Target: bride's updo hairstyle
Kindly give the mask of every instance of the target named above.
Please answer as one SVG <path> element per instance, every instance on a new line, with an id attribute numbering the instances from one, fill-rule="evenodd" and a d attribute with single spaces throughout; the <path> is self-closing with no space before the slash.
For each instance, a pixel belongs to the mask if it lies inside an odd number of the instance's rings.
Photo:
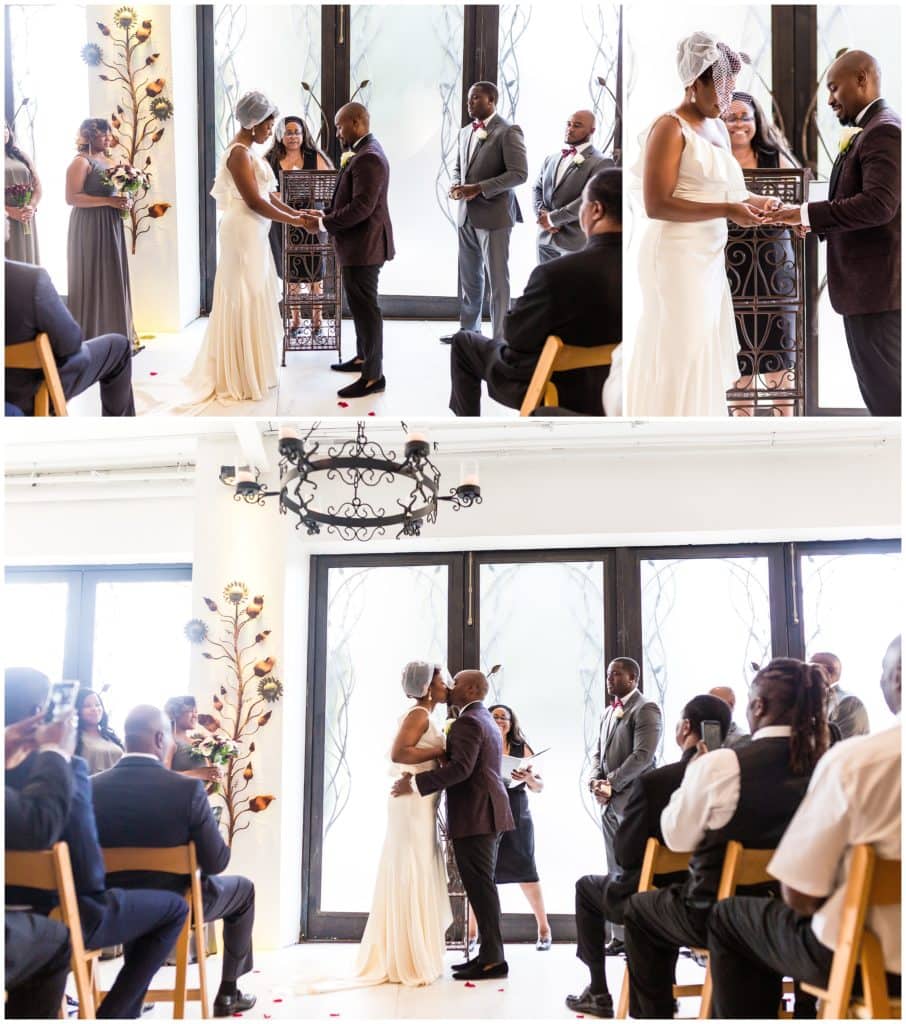
<path id="1" fill-rule="evenodd" d="M 434 675 L 438 668 L 435 664 L 423 661 L 408 662 L 402 673 L 402 688 L 406 696 L 416 700 L 424 697 L 427 693 Z"/>
<path id="2" fill-rule="evenodd" d="M 714 84 L 721 110 L 726 109 L 731 101 L 733 83 L 743 63 L 751 63 L 747 55 L 738 53 L 709 33 L 697 31 L 679 42 L 677 52 L 677 70 L 683 86 L 687 88 L 698 82 L 705 86 Z"/>

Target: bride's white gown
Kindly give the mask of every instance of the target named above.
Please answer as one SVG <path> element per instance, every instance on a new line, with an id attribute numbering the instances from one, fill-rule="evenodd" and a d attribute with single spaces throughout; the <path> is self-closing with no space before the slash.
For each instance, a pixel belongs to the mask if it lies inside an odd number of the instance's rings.
<path id="1" fill-rule="evenodd" d="M 644 219 L 644 203 L 638 202 L 645 224 L 638 257 L 643 309 L 625 377 L 624 416 L 728 416 L 726 392 L 739 377 L 736 356 L 739 346 L 725 264 L 728 225 L 723 218 L 689 223 Z M 743 202 L 748 195 L 742 170 L 729 149 L 716 146 L 693 130 L 679 115 L 672 113 L 682 128 L 684 143 L 674 197 L 696 202 Z M 633 192 L 640 201 L 650 128 L 641 139 L 642 153 L 633 170 Z"/>
<path id="2" fill-rule="evenodd" d="M 343 979 L 318 979 L 300 983 L 299 992 L 312 993 L 377 985 L 388 982 L 417 987 L 430 984 L 443 974 L 446 931 L 452 921 L 445 864 L 436 826 L 436 811 L 439 794 L 421 797 L 416 791 L 412 796 L 388 797 L 388 822 L 378 869 L 371 909 L 356 959 L 354 976 Z M 442 734 L 429 716 L 427 729 L 416 745 L 417 749 L 436 747 L 442 743 Z M 393 765 L 397 777 L 404 772 L 420 773 L 437 767 L 437 760 L 415 765 Z M 427 713 L 425 708 L 413 708 L 408 714 Z"/>

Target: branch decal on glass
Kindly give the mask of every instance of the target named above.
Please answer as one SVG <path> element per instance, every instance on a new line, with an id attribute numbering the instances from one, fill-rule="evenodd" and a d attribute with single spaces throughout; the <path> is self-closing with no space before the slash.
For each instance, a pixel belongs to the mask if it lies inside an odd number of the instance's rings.
<path id="1" fill-rule="evenodd" d="M 203 754 L 210 748 L 209 756 L 224 767 L 224 780 L 215 794 L 224 804 L 224 825 L 230 847 L 237 834 L 249 828 L 253 815 L 265 810 L 276 797 L 270 794 L 248 795 L 255 774 L 252 758 L 256 751 L 255 736 L 272 721 L 273 707 L 283 696 L 283 684 L 272 674 L 277 660 L 265 653 L 272 630 L 261 630 L 259 621 L 264 605 L 264 595 L 250 597 L 245 582 L 233 581 L 224 588 L 225 611 L 211 598 L 204 598 L 208 611 L 215 615 L 217 624 L 212 631 L 203 619 L 192 619 L 184 629 L 190 643 L 207 647 L 200 653 L 205 660 L 226 662 L 225 673 L 218 691 L 212 695 L 213 714 L 199 714 L 199 726 L 210 735 L 212 741 L 193 740 L 193 747 Z"/>

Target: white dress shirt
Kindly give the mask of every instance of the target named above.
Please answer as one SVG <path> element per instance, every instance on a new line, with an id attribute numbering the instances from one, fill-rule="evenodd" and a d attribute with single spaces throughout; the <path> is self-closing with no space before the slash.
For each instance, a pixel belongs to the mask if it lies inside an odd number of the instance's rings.
<path id="1" fill-rule="evenodd" d="M 771 874 L 790 887 L 813 897 L 829 897 L 811 920 L 812 930 L 821 943 L 832 950 L 836 947 L 852 847 L 865 843 L 871 844 L 879 856 L 888 860 L 901 858 L 901 726 L 899 720 L 895 726 L 878 733 L 840 741 L 818 761 L 806 795 L 788 827 L 768 867 Z M 887 971 L 901 973 L 900 906 L 869 908 L 867 924 L 881 942 Z"/>
<path id="2" fill-rule="evenodd" d="M 556 190 L 572 163 L 579 154 L 581 154 L 592 145 L 591 140 L 580 145 L 576 146 L 576 154 L 570 154 L 566 156 L 561 155 L 555 174 L 554 189 Z"/>
<path id="3" fill-rule="evenodd" d="M 467 155 L 467 166 L 471 161 L 475 148 L 478 142 L 478 130 L 472 130 Z M 486 130 L 496 115 L 496 111 L 486 118 L 482 119 L 472 119 L 475 120 L 483 120 Z M 464 179 L 467 168 L 462 168 L 462 175 Z"/>
<path id="4" fill-rule="evenodd" d="M 666 845 L 673 851 L 694 851 L 708 831 L 719 829 L 728 824 L 738 808 L 740 792 L 740 773 L 738 757 L 732 749 L 720 748 L 690 762 L 679 788 L 673 794 L 669 803 L 661 815 L 661 829 Z M 792 731 L 789 725 L 765 726 L 754 733 L 752 742 L 771 737 L 790 736 Z"/>
<path id="5" fill-rule="evenodd" d="M 606 711 L 602 722 L 601 739 L 601 755 L 602 759 L 601 768 L 604 769 L 604 765 L 603 761 L 606 744 L 609 739 L 614 727 L 619 719 L 615 717 L 614 713 L 616 709 L 612 701 Z M 620 699 L 624 709 L 639 691 L 637 685 L 625 697 Z"/>

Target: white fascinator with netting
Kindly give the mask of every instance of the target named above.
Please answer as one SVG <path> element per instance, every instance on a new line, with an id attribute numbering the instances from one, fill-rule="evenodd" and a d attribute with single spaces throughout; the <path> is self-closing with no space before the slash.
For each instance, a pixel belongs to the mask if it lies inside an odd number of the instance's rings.
<path id="1" fill-rule="evenodd" d="M 718 99 L 722 108 L 729 105 L 735 79 L 742 65 L 750 63 L 749 57 L 743 53 L 738 53 L 709 33 L 702 31 L 696 31 L 679 42 L 677 50 L 677 66 L 679 76 L 684 87 L 692 85 L 708 68 L 712 68 L 712 76 Z"/>
<path id="2" fill-rule="evenodd" d="M 419 699 L 425 696 L 436 671 L 438 667 L 434 663 L 423 661 L 411 661 L 405 666 L 402 675 L 402 688 L 406 696 L 415 699 Z"/>
<path id="3" fill-rule="evenodd" d="M 269 117 L 277 115 L 277 107 L 262 92 L 252 91 L 243 95 L 236 104 L 235 115 L 241 126 L 246 129 L 250 129 L 264 121 Z"/>

